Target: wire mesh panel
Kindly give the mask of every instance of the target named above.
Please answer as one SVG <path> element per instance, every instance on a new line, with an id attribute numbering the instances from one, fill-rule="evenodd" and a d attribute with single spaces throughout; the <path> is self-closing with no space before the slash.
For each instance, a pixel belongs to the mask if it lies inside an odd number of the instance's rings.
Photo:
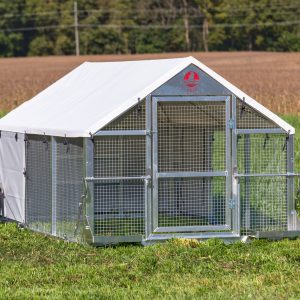
<path id="1" fill-rule="evenodd" d="M 254 173 L 275 174 L 285 174 L 287 171 L 287 138 L 285 134 L 245 134 L 241 135 L 238 135 L 237 141 L 238 157 L 238 170 L 240 174 Z"/>
<path id="2" fill-rule="evenodd" d="M 159 186 L 158 194 L 159 202 L 159 208 L 158 221 L 159 227 L 178 226 L 196 226 L 219 225 L 226 225 L 226 182 L 225 177 L 206 177 L 204 178 L 177 178 L 159 179 Z"/>
<path id="3" fill-rule="evenodd" d="M 154 178 L 158 191 L 156 196 L 157 200 L 157 217 L 153 217 L 156 228 L 154 233 L 204 231 L 227 230 L 230 226 L 230 218 L 228 212 L 226 177 L 225 172 L 227 168 L 226 154 L 231 149 L 226 149 L 227 139 L 227 118 L 228 104 L 225 100 L 207 99 L 203 96 L 203 100 L 179 101 L 171 98 L 159 100 L 154 108 L 157 113 L 157 118 L 153 120 L 157 131 L 157 173 Z M 197 173 L 197 177 L 192 177 Z"/>
<path id="4" fill-rule="evenodd" d="M 25 209 L 25 219 L 28 227 L 35 230 L 46 233 L 51 233 L 52 199 L 52 192 L 51 187 L 52 177 L 51 166 L 52 168 L 51 157 L 51 138 L 43 136 L 31 135 L 27 137 L 26 148 L 26 176 Z"/>
<path id="5" fill-rule="evenodd" d="M 140 103 L 132 108 L 127 112 L 120 117 L 113 121 L 102 129 L 103 130 L 144 130 L 146 126 L 146 122 L 145 101 L 141 101 Z"/>
<path id="6" fill-rule="evenodd" d="M 145 142 L 145 136 L 112 136 L 108 137 L 95 137 L 94 144 L 94 177 L 136 177 L 145 175 L 146 170 L 145 161 L 146 163 L 145 150 L 146 145 Z"/>
<path id="7" fill-rule="evenodd" d="M 239 129 L 249 129 L 274 128 L 278 128 L 278 125 L 277 125 L 262 114 L 256 111 L 252 108 L 240 100 L 238 100 L 236 109 L 237 113 L 236 118 L 237 118 L 236 123 L 236 127 Z"/>
<path id="8" fill-rule="evenodd" d="M 94 234 L 100 236 L 130 236 L 143 235 L 145 231 L 145 182 L 143 177 L 146 173 L 146 145 L 145 136 L 130 136 L 121 135 L 117 136 L 107 136 L 95 137 L 94 142 L 94 175 L 97 179 L 94 183 Z"/>
<path id="9" fill-rule="evenodd" d="M 270 176 L 273 174 L 287 174 L 287 136 L 284 134 L 244 134 L 238 136 L 237 143 L 237 150 L 238 172 L 244 176 L 240 178 L 240 186 L 239 190 L 241 205 L 241 229 L 243 234 L 251 234 L 257 231 L 268 231 L 287 230 L 287 178 L 284 176 Z M 255 175 L 250 177 L 246 175 Z"/>
<path id="10" fill-rule="evenodd" d="M 283 231 L 287 230 L 287 190 L 286 177 L 261 177 L 241 178 L 240 183 L 241 218 L 241 228 L 242 234 L 252 234 L 258 231 Z"/>
<path id="11" fill-rule="evenodd" d="M 79 205 L 81 201 L 81 197 L 83 193 L 83 140 L 78 138 L 79 139 L 70 138 L 72 139 L 56 138 L 57 145 L 56 150 L 56 200 L 56 231 L 58 236 L 71 240 L 76 239 L 76 229 L 80 221 L 81 213 L 81 209 Z"/>
<path id="12" fill-rule="evenodd" d="M 144 210 L 145 188 L 143 179 L 130 179 L 128 180 L 106 180 L 95 183 L 94 190 L 95 230 L 95 234 L 103 236 L 117 236 L 140 235 L 144 234 L 145 223 L 144 222 Z"/>
<path id="13" fill-rule="evenodd" d="M 158 116 L 157 120 L 158 126 L 158 160 L 159 172 L 183 172 L 187 171 L 194 172 L 204 172 L 225 170 L 226 166 L 225 156 L 226 152 L 226 140 L 225 127 L 226 125 L 225 102 L 182 102 L 178 103 L 162 102 L 158 102 Z"/>

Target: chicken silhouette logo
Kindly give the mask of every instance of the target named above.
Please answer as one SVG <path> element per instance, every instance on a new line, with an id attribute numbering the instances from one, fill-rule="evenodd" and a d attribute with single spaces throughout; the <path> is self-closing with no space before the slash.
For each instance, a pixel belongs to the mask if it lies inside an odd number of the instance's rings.
<path id="1" fill-rule="evenodd" d="M 193 90 L 197 87 L 200 82 L 200 77 L 198 73 L 194 71 L 188 71 L 184 76 L 184 82 L 186 86 L 189 90 Z"/>

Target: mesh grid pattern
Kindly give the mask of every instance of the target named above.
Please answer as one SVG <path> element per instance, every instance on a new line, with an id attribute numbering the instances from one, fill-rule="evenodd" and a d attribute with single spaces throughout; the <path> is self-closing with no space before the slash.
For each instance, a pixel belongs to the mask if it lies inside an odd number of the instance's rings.
<path id="1" fill-rule="evenodd" d="M 145 105 L 145 101 L 141 101 L 141 103 L 137 105 L 132 108 L 127 112 L 120 117 L 113 121 L 102 129 L 100 130 L 144 130 L 146 127 L 146 116 Z"/>
<path id="2" fill-rule="evenodd" d="M 144 184 L 144 179 L 112 179 L 116 177 L 137 177 L 144 176 L 146 172 L 146 149 L 145 136 L 112 136 L 110 137 L 95 137 L 94 144 L 94 176 L 98 178 L 106 178 L 106 180 L 100 180 L 94 183 L 94 234 L 102 236 L 137 235 L 144 234 L 145 189 Z M 107 178 L 113 178 L 108 181 Z"/>
<path id="3" fill-rule="evenodd" d="M 145 195 L 144 180 L 140 179 L 136 179 L 132 180 L 112 180 L 94 183 L 94 196 L 95 226 L 94 230 L 96 235 L 107 236 L 117 236 L 140 235 L 144 234 L 144 203 Z"/>
<path id="4" fill-rule="evenodd" d="M 26 144 L 26 181 L 25 204 L 25 212 L 26 224 L 32 229 L 46 233 L 51 233 L 52 211 L 52 191 L 51 186 L 52 182 L 51 159 L 51 141 L 49 137 L 30 135 Z"/>
<path id="5" fill-rule="evenodd" d="M 171 103 L 158 103 L 158 158 L 159 172 L 179 172 L 192 171 L 196 172 L 219 171 L 225 169 L 226 138 L 225 131 L 226 121 L 225 106 L 224 102 L 216 103 L 203 102 Z"/>
<path id="6" fill-rule="evenodd" d="M 254 173 L 258 173 L 285 174 L 287 171 L 287 158 L 286 135 L 282 134 L 252 134 L 248 135 L 239 135 L 238 138 L 237 148 L 238 150 L 237 157 L 238 155 L 238 170 L 240 174 Z"/>
<path id="7" fill-rule="evenodd" d="M 257 112 L 252 108 L 242 102 L 243 101 L 238 100 L 237 101 L 236 115 L 237 121 L 237 128 L 240 129 L 251 129 L 272 128 L 278 128 L 278 125 L 277 125 L 265 117 L 264 115 Z"/>
<path id="8" fill-rule="evenodd" d="M 75 240 L 75 230 L 80 220 L 79 205 L 83 191 L 83 139 L 76 139 L 72 138 L 67 140 L 68 144 L 64 144 L 64 138 L 57 138 L 57 143 L 56 154 L 57 158 L 56 173 L 56 215 L 57 219 L 56 230 L 58 236 L 71 240 Z"/>
<path id="9" fill-rule="evenodd" d="M 99 178 L 102 177 L 136 177 L 145 175 L 146 164 L 145 166 L 146 159 L 145 154 L 146 145 L 144 136 L 116 136 L 111 137 L 96 137 L 94 144 L 94 176 Z"/>
<path id="10" fill-rule="evenodd" d="M 242 234 L 251 234 L 257 231 L 282 231 L 287 230 L 287 192 L 286 177 L 252 177 L 250 178 L 241 178 L 240 183 L 241 218 L 241 226 Z"/>
<path id="11" fill-rule="evenodd" d="M 225 225 L 226 182 L 225 177 L 218 177 L 210 178 L 206 177 L 204 178 L 192 178 L 160 179 L 158 193 L 159 209 L 158 222 L 160 227 L 177 226 L 194 226 L 217 225 Z"/>

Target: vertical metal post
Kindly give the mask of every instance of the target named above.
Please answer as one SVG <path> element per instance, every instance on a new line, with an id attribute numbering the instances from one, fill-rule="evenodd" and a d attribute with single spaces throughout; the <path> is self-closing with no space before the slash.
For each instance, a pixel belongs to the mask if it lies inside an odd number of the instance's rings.
<path id="1" fill-rule="evenodd" d="M 158 170 L 158 126 L 157 121 L 158 123 L 157 109 L 158 101 L 156 98 L 152 98 L 152 128 L 153 126 L 152 135 L 152 154 L 153 158 L 152 175 L 153 186 L 152 195 L 152 230 L 155 230 L 158 226 L 158 180 L 157 176 Z"/>
<path id="2" fill-rule="evenodd" d="M 288 230 L 295 230 L 296 228 L 296 216 L 297 216 L 295 208 L 294 191 L 294 176 L 288 176 L 287 179 L 287 210 L 288 226 Z M 287 143 L 287 172 L 290 173 L 294 173 L 294 135 L 289 135 Z"/>
<path id="3" fill-rule="evenodd" d="M 245 188 L 244 194 L 245 199 L 244 197 L 245 204 L 244 202 L 245 208 L 245 230 L 249 230 L 251 225 L 250 222 L 250 181 L 251 179 L 249 177 L 245 177 L 245 183 L 244 190 Z M 250 135 L 246 133 L 244 143 L 244 162 L 245 174 L 249 174 L 250 172 L 251 164 L 250 160 L 251 152 Z"/>
<path id="4" fill-rule="evenodd" d="M 86 206 L 86 219 L 91 232 L 94 236 L 94 181 L 90 181 L 86 183 L 88 189 L 87 193 Z M 84 140 L 85 152 L 85 159 L 86 177 L 94 177 L 94 169 L 93 165 L 94 161 L 94 144 L 92 139 L 90 138 L 85 138 Z"/>
<path id="5" fill-rule="evenodd" d="M 150 176 L 151 179 L 152 175 L 152 160 L 151 156 L 152 150 L 152 128 L 151 123 L 152 125 L 151 114 L 151 95 L 146 96 L 146 176 Z M 152 180 L 150 179 L 146 179 L 145 186 L 145 232 L 146 238 L 151 234 L 153 229 L 152 226 Z"/>
<path id="6" fill-rule="evenodd" d="M 231 198 L 232 190 L 232 184 L 231 180 L 232 176 L 231 157 L 231 131 L 230 124 L 231 120 L 230 105 L 230 97 L 228 97 L 225 102 L 226 123 L 226 133 L 225 131 L 226 139 L 226 169 L 227 173 L 226 180 L 226 202 L 225 200 L 226 206 L 225 208 L 226 212 L 226 224 L 230 226 L 231 226 L 232 222 L 231 214 L 231 210 L 228 204 Z"/>
<path id="7" fill-rule="evenodd" d="M 239 187 L 238 178 L 234 176 L 238 172 L 237 165 L 237 135 L 236 131 L 237 127 L 237 118 L 236 109 L 237 103 L 236 98 L 233 94 L 232 99 L 232 119 L 234 123 L 233 122 L 234 125 L 232 129 L 232 148 L 231 157 L 232 167 L 231 165 L 232 171 L 232 196 L 231 194 L 232 200 L 235 204 L 232 210 L 232 229 L 236 234 L 240 234 L 240 208 Z"/>
<path id="8" fill-rule="evenodd" d="M 56 194 L 57 181 L 56 183 L 57 174 L 56 170 L 57 166 L 57 155 L 56 148 L 57 148 L 55 136 L 54 138 L 52 135 L 51 140 L 51 149 L 52 173 L 52 212 L 51 231 L 52 235 L 56 236 L 56 205 L 57 201 L 56 196 L 57 192 Z"/>
<path id="9" fill-rule="evenodd" d="M 79 56 L 80 54 L 79 41 L 78 24 L 78 16 L 77 1 L 74 1 L 74 22 L 75 38 L 75 50 L 76 56 Z"/>

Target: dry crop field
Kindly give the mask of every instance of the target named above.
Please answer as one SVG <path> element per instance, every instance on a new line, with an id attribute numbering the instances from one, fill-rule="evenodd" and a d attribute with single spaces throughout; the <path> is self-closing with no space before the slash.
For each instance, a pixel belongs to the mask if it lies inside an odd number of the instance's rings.
<path id="1" fill-rule="evenodd" d="M 9 111 L 23 102 L 29 99 L 37 93 L 45 88 L 78 65 L 85 61 L 106 61 L 129 60 L 151 59 L 177 57 L 192 55 L 210 67 L 250 95 L 275 112 L 283 114 L 295 114 L 300 115 L 300 53 L 233 52 L 220 53 L 215 52 L 213 53 L 182 53 L 139 55 L 118 55 L 86 56 L 76 57 L 72 56 L 56 57 L 44 57 L 14 58 L 0 59 L 0 111 Z"/>

